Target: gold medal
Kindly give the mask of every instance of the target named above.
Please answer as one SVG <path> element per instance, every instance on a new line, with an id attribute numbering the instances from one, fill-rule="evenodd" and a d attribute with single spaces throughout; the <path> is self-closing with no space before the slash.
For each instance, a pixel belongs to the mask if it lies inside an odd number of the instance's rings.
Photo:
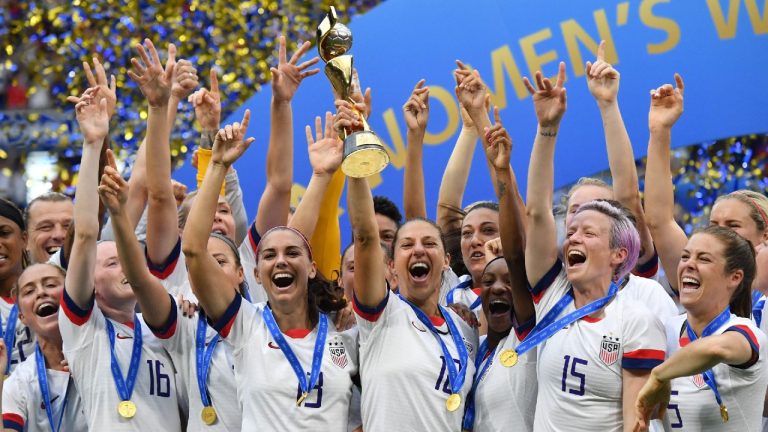
<path id="1" fill-rule="evenodd" d="M 300 406 L 303 401 L 305 400 L 308 395 L 307 391 L 306 393 L 305 391 L 299 398 L 296 403 L 297 406 Z"/>
<path id="2" fill-rule="evenodd" d="M 500 362 L 503 366 L 508 368 L 515 366 L 518 360 L 518 355 L 516 351 L 512 349 L 504 349 L 500 354 Z"/>
<path id="3" fill-rule="evenodd" d="M 460 407 L 461 403 L 461 396 L 455 393 L 450 395 L 446 401 L 446 406 L 447 410 L 451 412 L 455 411 Z"/>
<path id="4" fill-rule="evenodd" d="M 121 401 L 118 407 L 118 413 L 124 418 L 129 419 L 134 417 L 137 411 L 136 406 L 131 400 Z"/>
<path id="5" fill-rule="evenodd" d="M 729 418 L 728 410 L 724 404 L 721 404 L 720 407 L 720 414 L 722 419 L 724 423 L 728 422 Z"/>
<path id="6" fill-rule="evenodd" d="M 217 415 L 215 409 L 211 406 L 207 406 L 202 409 L 201 416 L 202 420 L 206 425 L 210 425 L 214 424 L 217 420 Z"/>

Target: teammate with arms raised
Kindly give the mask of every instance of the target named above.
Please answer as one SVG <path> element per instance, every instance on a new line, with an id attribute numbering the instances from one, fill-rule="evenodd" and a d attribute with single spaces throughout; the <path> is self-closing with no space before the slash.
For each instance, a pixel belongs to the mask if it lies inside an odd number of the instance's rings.
<path id="1" fill-rule="evenodd" d="M 100 149 L 109 128 L 106 101 L 99 97 L 99 88 L 89 88 L 74 108 L 84 139 L 79 185 L 76 192 L 75 213 L 75 237 L 67 273 L 59 324 L 62 337 L 64 354 L 68 361 L 76 387 L 81 390 L 89 430 L 135 431 L 144 430 L 180 430 L 176 393 L 175 372 L 170 358 L 156 339 L 134 311 L 136 299 L 122 271 L 114 242 L 97 242 L 99 228 L 98 215 L 97 173 Z M 167 96 L 156 99 L 143 87 L 149 103 L 149 113 L 147 139 L 167 140 L 166 113 Z M 157 53 L 150 41 L 146 39 L 152 62 L 142 47 L 139 51 L 146 67 L 134 62 L 137 73 L 147 74 L 149 69 L 156 78 L 151 82 L 160 87 L 169 79 L 172 70 L 162 71 Z M 164 90 L 153 88 L 161 94 Z"/>
<path id="2" fill-rule="evenodd" d="M 346 431 L 353 376 L 357 374 L 357 352 L 354 332 L 339 333 L 326 313 L 344 308 L 344 299 L 317 273 L 307 239 L 299 232 L 289 227 L 278 227 L 264 233 L 258 246 L 256 279 L 266 290 L 269 302 L 255 305 L 243 301 L 237 291 L 237 283 L 225 275 L 220 263 L 207 250 L 219 186 L 227 170 L 243 153 L 254 139 L 243 140 L 251 114 L 247 110 L 242 124 L 236 123 L 218 131 L 213 148 L 212 161 L 189 216 L 183 237 L 183 251 L 186 257 L 193 289 L 214 328 L 232 345 L 239 403 L 242 408 L 242 430 L 305 430 Z M 334 160 L 337 169 L 341 161 L 341 144 L 327 124 L 325 134 L 318 130 L 318 139 L 336 148 Z M 331 175 L 326 171 L 314 175 Z"/>
<path id="3" fill-rule="evenodd" d="M 555 222 L 552 212 L 552 198 L 554 177 L 553 154 L 560 121 L 566 109 L 565 78 L 565 64 L 561 62 L 555 86 L 536 71 L 537 90 L 526 79 L 525 84 L 532 96 L 539 124 L 530 161 L 528 177 L 528 226 L 526 238 L 536 240 L 526 242 L 525 262 L 527 275 L 536 308 L 537 326 L 525 341 L 515 349 L 521 356 L 539 342 L 538 392 L 534 430 L 598 430 L 613 431 L 630 430 L 634 423 L 634 399 L 652 368 L 663 361 L 665 343 L 662 323 L 641 305 L 619 296 L 617 283 L 635 266 L 639 253 L 640 243 L 637 231 L 621 209 L 606 201 L 592 201 L 582 205 L 572 219 L 562 248 L 565 264 L 558 257 Z"/>

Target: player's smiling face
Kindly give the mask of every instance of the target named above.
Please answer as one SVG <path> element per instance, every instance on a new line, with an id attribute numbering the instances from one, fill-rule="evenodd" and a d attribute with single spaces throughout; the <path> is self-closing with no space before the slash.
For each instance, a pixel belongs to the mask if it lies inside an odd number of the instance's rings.
<path id="1" fill-rule="evenodd" d="M 126 302 L 135 302 L 135 296 L 129 283 L 122 270 L 118 256 L 115 242 L 111 241 L 102 241 L 97 245 L 96 262 L 94 273 L 94 282 L 97 302 L 116 309 L 122 309 Z"/>
<path id="2" fill-rule="evenodd" d="M 316 275 L 315 263 L 311 261 L 309 253 L 304 241 L 299 235 L 289 229 L 281 229 L 273 231 L 260 240 L 256 273 L 257 280 L 265 287 L 270 302 L 307 302 L 308 281 Z"/>
<path id="3" fill-rule="evenodd" d="M 751 242 L 753 246 L 758 245 L 768 239 L 768 231 L 764 232 L 760 231 L 756 223 L 751 217 L 751 213 L 752 209 L 749 205 L 734 198 L 720 200 L 712 208 L 710 218 L 710 224 L 732 229 L 740 235 Z"/>
<path id="4" fill-rule="evenodd" d="M 499 237 L 499 215 L 497 211 L 486 208 L 479 208 L 469 212 L 465 217 L 462 223 L 460 244 L 463 261 L 474 280 L 478 280 L 481 275 L 486 264 L 485 253 L 484 247 L 486 242 Z"/>
<path id="5" fill-rule="evenodd" d="M 26 234 L 22 233 L 18 225 L 11 220 L 7 218 L 0 216 L 0 280 L 13 276 L 20 271 L 22 264 L 22 255 L 26 242 Z"/>
<path id="6" fill-rule="evenodd" d="M 511 329 L 512 325 L 513 308 L 512 297 L 512 289 L 510 276 L 508 268 L 504 259 L 494 259 L 486 268 L 481 277 L 482 301 L 483 311 L 487 319 L 489 329 L 497 333 L 506 333 Z"/>
<path id="7" fill-rule="evenodd" d="M 209 253 L 217 262 L 228 278 L 230 283 L 234 287 L 238 287 L 243 281 L 244 275 L 242 266 L 238 265 L 238 261 L 233 251 L 224 241 L 219 238 L 213 237 L 209 237 L 207 248 Z"/>
<path id="8" fill-rule="evenodd" d="M 423 301 L 438 293 L 441 285 L 443 271 L 448 269 L 449 257 L 445 251 L 438 229 L 426 221 L 415 220 L 406 223 L 399 229 L 394 246 L 394 254 L 395 268 L 399 284 L 408 298 L 419 301 Z"/>
<path id="9" fill-rule="evenodd" d="M 215 214 L 211 232 L 215 232 L 223 235 L 233 240 L 235 239 L 235 224 L 231 209 L 225 198 L 220 196 L 218 200 L 217 209 Z"/>
<path id="10" fill-rule="evenodd" d="M 707 311 L 721 311 L 729 304 L 731 297 L 740 284 L 744 273 L 740 270 L 730 273 L 726 273 L 725 247 L 715 236 L 704 233 L 693 234 L 682 253 L 677 272 L 680 303 L 688 310 L 694 313 L 707 313 Z"/>
<path id="11" fill-rule="evenodd" d="M 18 279 L 18 294 L 19 316 L 23 323 L 39 336 L 58 339 L 60 337 L 57 314 L 59 310 L 59 302 L 64 286 L 64 276 L 63 271 L 50 264 L 36 264 L 25 269 Z"/>
<path id="12" fill-rule="evenodd" d="M 566 262 L 566 270 L 569 281 L 577 287 L 581 284 L 588 284 L 612 279 L 614 271 L 623 261 L 626 257 L 626 251 L 622 249 L 610 249 L 611 220 L 608 216 L 593 210 L 587 210 L 574 215 L 569 226 L 567 227 L 566 238 L 563 245 L 563 256 Z"/>

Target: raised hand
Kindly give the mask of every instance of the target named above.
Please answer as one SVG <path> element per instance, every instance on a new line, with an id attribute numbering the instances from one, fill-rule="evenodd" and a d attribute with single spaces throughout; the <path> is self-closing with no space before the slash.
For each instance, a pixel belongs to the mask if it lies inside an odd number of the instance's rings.
<path id="1" fill-rule="evenodd" d="M 212 151 L 211 162 L 221 164 L 228 168 L 240 157 L 255 139 L 252 137 L 244 139 L 250 120 L 250 110 L 246 109 L 241 123 L 236 122 L 223 128 L 219 129 L 214 142 Z"/>
<path id="2" fill-rule="evenodd" d="M 619 88 L 620 74 L 613 66 L 605 61 L 605 46 L 606 42 L 603 39 L 598 46 L 597 58 L 594 64 L 588 61 L 586 64 L 586 74 L 589 91 L 600 105 L 608 105 L 616 102 Z"/>
<path id="3" fill-rule="evenodd" d="M 486 150 L 486 156 L 494 168 L 498 170 L 509 169 L 510 158 L 512 146 L 511 138 L 501 121 L 498 107 L 494 107 L 494 116 L 495 124 L 490 128 L 485 128 L 485 136 L 488 143 Z"/>
<path id="4" fill-rule="evenodd" d="M 337 111 L 333 123 L 334 130 L 336 131 L 339 136 L 346 136 L 346 133 L 350 131 L 361 130 L 363 125 L 359 115 L 367 108 L 363 103 L 355 103 L 354 106 L 351 102 L 343 100 L 336 100 L 335 104 Z"/>
<path id="5" fill-rule="evenodd" d="M 547 78 L 543 77 L 541 71 L 537 71 L 535 77 L 538 89 L 534 89 L 527 77 L 523 78 L 524 83 L 532 98 L 534 105 L 537 118 L 540 126 L 545 127 L 558 126 L 566 110 L 567 105 L 566 90 L 563 86 L 565 78 L 565 63 L 560 61 L 558 74 L 555 85 Z"/>
<path id="6" fill-rule="evenodd" d="M 671 393 L 671 385 L 670 381 L 660 381 L 652 372 L 639 393 L 635 404 L 636 414 L 636 423 L 633 429 L 635 431 L 647 431 L 649 428 L 651 415 L 658 406 L 658 417 L 663 418 L 666 412 Z"/>
<path id="7" fill-rule="evenodd" d="M 677 86 L 674 89 L 671 84 L 666 84 L 654 90 L 651 90 L 651 102 L 649 114 L 649 128 L 653 130 L 659 128 L 671 128 L 683 112 L 684 104 L 683 96 L 684 90 L 684 84 L 681 76 L 677 72 L 674 77 Z"/>
<path id="8" fill-rule="evenodd" d="M 308 124 L 305 129 L 307 138 L 310 163 L 313 169 L 313 173 L 319 175 L 327 174 L 332 175 L 337 171 L 342 161 L 343 147 L 343 143 L 338 137 L 333 128 L 333 117 L 330 112 L 326 112 L 325 119 L 325 127 L 323 131 L 321 118 L 318 116 L 315 120 L 315 128 L 316 138 L 313 139 L 311 127 Z"/>
<path id="9" fill-rule="evenodd" d="M 424 86 L 425 80 L 421 79 L 414 88 L 408 100 L 403 107 L 403 112 L 408 130 L 425 132 L 429 115 L 429 88 Z"/>
<path id="10" fill-rule="evenodd" d="M 484 244 L 484 248 L 485 258 L 486 264 L 491 262 L 495 258 L 503 256 L 503 249 L 500 236 L 499 237 L 489 240 Z"/>
<path id="11" fill-rule="evenodd" d="M 272 84 L 273 96 L 276 101 L 283 102 L 289 102 L 293 97 L 301 82 L 305 78 L 319 73 L 319 69 L 307 69 L 319 61 L 319 57 L 315 57 L 297 66 L 298 61 L 310 48 L 312 44 L 308 41 L 301 45 L 289 60 L 286 60 L 286 45 L 285 36 L 279 37 L 279 61 L 278 66 L 270 69 L 272 73 Z"/>
<path id="12" fill-rule="evenodd" d="M 221 115 L 221 99 L 220 95 L 217 74 L 213 67 L 210 71 L 210 90 L 203 88 L 195 92 L 188 97 L 188 101 L 193 105 L 195 111 L 195 115 L 203 130 L 215 130 L 219 128 Z"/>
<path id="13" fill-rule="evenodd" d="M 170 95 L 173 73 L 175 66 L 174 62 L 169 62 L 164 70 L 161 64 L 157 51 L 152 43 L 149 39 L 145 39 L 144 43 L 146 43 L 149 55 L 142 44 L 137 44 L 136 48 L 142 60 L 143 66 L 135 57 L 130 60 L 135 71 L 128 70 L 128 76 L 137 83 L 148 102 L 151 107 L 159 107 L 167 105 Z"/>
<path id="14" fill-rule="evenodd" d="M 477 70 L 471 70 L 464 64 L 460 60 L 456 60 L 457 68 L 454 72 L 454 77 L 456 82 L 455 93 L 460 103 L 467 111 L 471 115 L 487 108 L 486 101 L 487 90 Z"/>
<path id="15" fill-rule="evenodd" d="M 372 102 L 371 89 L 370 87 L 366 88 L 364 94 L 360 86 L 359 76 L 356 68 L 353 68 L 352 85 L 353 83 L 351 94 L 350 92 L 350 97 L 355 104 L 361 104 L 365 106 L 365 110 L 361 112 L 367 120 L 369 118 L 372 111 Z"/>
<path id="16" fill-rule="evenodd" d="M 177 62 L 175 58 L 176 54 L 176 48 L 174 44 L 170 44 L 168 52 L 169 58 L 166 67 L 173 65 L 173 75 L 171 87 L 171 95 L 178 100 L 183 100 L 189 96 L 198 85 L 197 71 L 190 61 L 183 59 Z"/>
<path id="17" fill-rule="evenodd" d="M 115 76 L 111 75 L 108 83 L 105 69 L 96 56 L 93 56 L 93 70 L 87 62 L 83 62 L 83 67 L 89 87 L 99 87 L 99 91 L 94 102 L 98 104 L 102 98 L 107 100 L 107 110 L 110 118 L 114 115 L 116 108 L 116 83 Z M 95 69 L 96 75 L 92 74 Z"/>
<path id="18" fill-rule="evenodd" d="M 107 149 L 107 164 L 104 169 L 98 189 L 101 200 L 111 215 L 115 215 L 121 212 L 127 202 L 129 186 L 127 182 L 122 177 L 117 170 L 114 155 L 111 149 Z"/>
<path id="19" fill-rule="evenodd" d="M 86 144 L 95 144 L 101 146 L 109 130 L 109 116 L 107 110 L 107 98 L 101 98 L 97 104 L 96 99 L 100 91 L 100 87 L 91 87 L 85 91 L 81 97 L 69 96 L 68 101 L 76 103 L 75 109 L 76 117 Z"/>

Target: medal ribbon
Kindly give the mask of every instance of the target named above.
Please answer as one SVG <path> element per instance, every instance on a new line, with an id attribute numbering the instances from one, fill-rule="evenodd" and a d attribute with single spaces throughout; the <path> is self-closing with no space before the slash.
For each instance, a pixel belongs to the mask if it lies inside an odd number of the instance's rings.
<path id="1" fill-rule="evenodd" d="M 448 292 L 446 296 L 446 301 L 448 305 L 454 304 L 454 294 L 456 290 L 462 289 L 466 290 L 470 290 L 472 279 L 468 278 L 467 280 L 461 282 Z M 481 295 L 477 297 L 470 306 L 469 305 L 470 310 L 474 310 L 481 305 L 482 301 Z"/>
<path id="2" fill-rule="evenodd" d="M 198 318 L 198 323 L 196 335 L 196 366 L 197 382 L 200 393 L 203 406 L 207 407 L 211 406 L 209 395 L 207 389 L 207 380 L 209 373 L 212 356 L 220 337 L 218 333 L 214 336 L 206 348 L 205 343 L 206 341 L 207 327 L 205 315 L 200 311 Z"/>
<path id="3" fill-rule="evenodd" d="M 263 318 L 268 329 L 273 338 L 292 367 L 298 379 L 302 394 L 308 394 L 315 386 L 317 382 L 321 368 L 328 326 L 327 316 L 321 312 L 319 315 L 318 332 L 313 352 L 312 365 L 309 382 L 307 381 L 306 374 L 298 359 L 280 330 L 268 304 L 263 309 Z"/>
<path id="4" fill-rule="evenodd" d="M 459 356 L 460 370 L 457 371 L 456 366 L 445 343 L 427 315 L 417 307 L 401 296 L 401 299 L 410 306 L 420 321 L 433 333 L 440 345 L 448 371 L 452 394 L 459 394 L 465 381 L 469 355 L 461 335 L 452 318 L 446 309 L 438 305 L 438 307 L 447 325 Z"/>
<path id="5" fill-rule="evenodd" d="M 483 364 L 486 354 L 488 350 L 488 339 L 486 338 L 481 344 L 475 359 L 476 373 L 473 379 L 473 384 L 466 403 L 466 408 L 464 417 L 462 430 L 469 431 L 473 429 L 475 414 L 475 394 L 480 381 L 492 363 L 494 358 L 497 346 L 488 356 L 487 361 Z M 479 366 L 483 363 L 482 369 Z"/>
<path id="6" fill-rule="evenodd" d="M 115 351 L 115 331 L 110 319 L 105 319 L 106 329 L 109 339 L 110 344 L 111 366 L 111 371 L 119 396 L 122 401 L 129 401 L 131 397 L 138 373 L 142 347 L 142 330 L 138 315 L 134 314 L 134 337 L 131 357 L 127 376 L 124 380 L 117 358 Z"/>
<path id="7" fill-rule="evenodd" d="M 729 307 L 727 307 L 707 325 L 702 332 L 702 338 L 712 335 L 715 331 L 724 325 L 730 318 L 731 312 Z M 705 382 L 712 390 L 719 406 L 723 406 L 722 400 L 713 371 L 710 369 L 702 373 Z M 698 339 L 695 333 L 686 320 L 686 329 L 689 340 L 692 342 Z"/>
<path id="8" fill-rule="evenodd" d="M 6 346 L 7 364 L 4 374 L 9 375 L 12 361 L 12 354 L 15 343 L 17 319 L 18 315 L 18 305 L 14 304 L 8 317 L 8 321 L 4 329 L 2 336 Z M 0 315 L 0 328 L 2 328 L 2 318 Z"/>
<path id="9" fill-rule="evenodd" d="M 36 356 L 36 362 L 38 381 L 47 416 L 52 432 L 58 432 L 61 428 L 61 426 L 68 399 L 68 384 L 64 394 L 64 398 L 58 423 L 58 426 L 55 426 L 53 418 L 52 409 L 45 365 L 45 360 L 38 344 L 35 344 Z"/>
<path id="10" fill-rule="evenodd" d="M 583 317 L 592 314 L 609 303 L 618 292 L 618 287 L 615 282 L 611 282 L 607 295 L 584 306 L 574 311 L 559 319 L 555 320 L 562 312 L 574 299 L 572 289 L 567 292 L 558 302 L 531 331 L 528 336 L 515 350 L 519 357 L 548 339 L 560 330 Z"/>
<path id="11" fill-rule="evenodd" d="M 766 300 L 764 299 L 759 291 L 752 291 L 752 312 L 754 320 L 758 327 L 760 327 L 762 319 L 763 308 Z"/>

